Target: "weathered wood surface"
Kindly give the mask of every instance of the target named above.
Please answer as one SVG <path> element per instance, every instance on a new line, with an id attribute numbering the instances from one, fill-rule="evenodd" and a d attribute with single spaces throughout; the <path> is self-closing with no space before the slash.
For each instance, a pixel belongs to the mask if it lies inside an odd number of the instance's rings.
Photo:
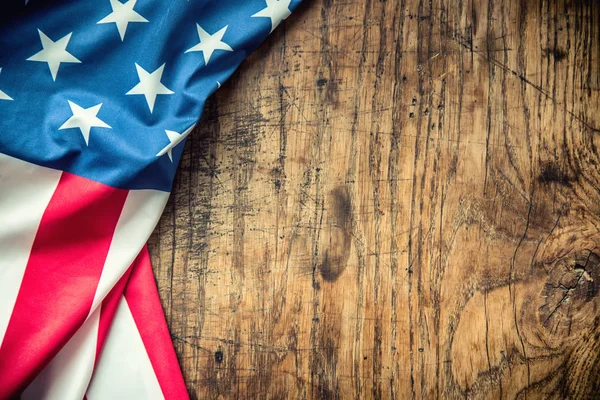
<path id="1" fill-rule="evenodd" d="M 208 101 L 204 117 L 187 144 L 170 203 L 149 244 L 159 289 L 186 382 L 193 398 L 588 398 L 600 396 L 600 22 L 600 7 L 596 1 L 508 0 L 352 1 L 309 0 L 243 65 L 230 82 Z"/>

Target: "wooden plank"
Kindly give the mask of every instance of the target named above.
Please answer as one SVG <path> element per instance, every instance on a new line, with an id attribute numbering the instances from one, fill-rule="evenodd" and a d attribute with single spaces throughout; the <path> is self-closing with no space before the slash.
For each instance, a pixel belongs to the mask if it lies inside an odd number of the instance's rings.
<path id="1" fill-rule="evenodd" d="M 303 4 L 209 101 L 199 126 L 188 141 L 169 205 L 149 244 L 163 304 L 192 398 L 588 398 L 596 395 L 600 381 L 600 153 L 600 7 L 596 1 L 417 0 L 335 2 L 315 0 Z"/>

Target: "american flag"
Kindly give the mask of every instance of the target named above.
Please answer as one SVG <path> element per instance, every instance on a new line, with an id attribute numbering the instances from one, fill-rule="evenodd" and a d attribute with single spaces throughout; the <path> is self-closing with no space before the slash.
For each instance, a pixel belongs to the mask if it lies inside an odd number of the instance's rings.
<path id="1" fill-rule="evenodd" d="M 162 311 L 145 244 L 165 206 L 186 136 L 193 130 L 206 99 L 294 8 L 300 0 L 174 0 L 22 1 L 5 3 L 0 25 L 0 398 L 49 399 L 182 399 L 188 397 Z"/>

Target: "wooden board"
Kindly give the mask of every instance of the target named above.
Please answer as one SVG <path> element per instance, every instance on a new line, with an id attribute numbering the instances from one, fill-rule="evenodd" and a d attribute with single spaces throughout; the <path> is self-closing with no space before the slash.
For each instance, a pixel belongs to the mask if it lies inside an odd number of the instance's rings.
<path id="1" fill-rule="evenodd" d="M 364 1 L 342 2 L 312 0 L 301 6 L 208 102 L 199 127 L 188 141 L 170 202 L 150 244 L 156 277 L 172 336 L 192 398 L 320 399 L 339 398 L 589 398 L 599 395 L 600 377 L 600 7 L 597 1 L 500 0 Z"/>

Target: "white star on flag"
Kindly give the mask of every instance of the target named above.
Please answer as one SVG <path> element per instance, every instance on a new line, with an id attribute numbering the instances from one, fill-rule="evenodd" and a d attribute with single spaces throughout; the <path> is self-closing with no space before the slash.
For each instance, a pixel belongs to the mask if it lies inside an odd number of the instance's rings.
<path id="1" fill-rule="evenodd" d="M 169 130 L 165 130 L 165 131 L 170 142 L 168 145 L 163 148 L 160 152 L 155 155 L 158 157 L 162 156 L 167 153 L 169 158 L 173 163 L 172 152 L 173 148 L 179 144 L 184 139 L 188 136 L 195 126 L 195 124 L 189 128 L 181 134 L 177 132 Z"/>
<path id="2" fill-rule="evenodd" d="M 153 112 L 155 101 L 158 94 L 173 94 L 174 92 L 161 83 L 162 76 L 166 63 L 151 73 L 149 73 L 136 63 L 135 64 L 140 82 L 128 92 L 125 94 L 130 95 L 140 94 L 144 95 L 151 113 Z"/>
<path id="3" fill-rule="evenodd" d="M 89 139 L 90 129 L 93 127 L 112 128 L 107 124 L 96 116 L 102 105 L 102 103 L 96 105 L 85 109 L 82 107 L 69 100 L 68 102 L 73 114 L 59 129 L 60 130 L 72 128 L 79 128 L 84 138 L 86 145 L 89 145 Z"/>
<path id="4" fill-rule="evenodd" d="M 79 60 L 66 50 L 68 44 L 72 34 L 72 32 L 55 42 L 53 41 L 40 30 L 38 30 L 43 49 L 26 60 L 30 61 L 47 62 L 53 79 L 55 81 L 61 63 L 81 63 L 81 61 Z"/>
<path id="5" fill-rule="evenodd" d="M 198 24 L 196 24 L 199 38 L 199 43 L 191 48 L 185 51 L 185 53 L 202 51 L 204 57 L 205 65 L 207 65 L 214 51 L 218 50 L 233 51 L 233 49 L 226 43 L 222 41 L 222 39 L 228 27 L 228 25 L 211 35 L 207 32 Z"/>
<path id="6" fill-rule="evenodd" d="M 99 24 L 115 23 L 122 41 L 123 41 L 129 22 L 149 22 L 147 20 L 133 9 L 137 1 L 138 0 L 130 0 L 125 3 L 122 3 L 118 0 L 109 0 L 113 11 L 101 20 L 96 23 Z"/>
<path id="7" fill-rule="evenodd" d="M 266 0 L 267 7 L 256 13 L 251 17 L 265 17 L 271 19 L 271 32 L 284 20 L 291 14 L 289 7 L 292 0 Z"/>
<path id="8" fill-rule="evenodd" d="M 0 100 L 14 100 L 4 92 L 1 89 L 0 91 Z M 2 70 L 2 68 L 1 67 L 0 70 L 0 74 Z"/>

